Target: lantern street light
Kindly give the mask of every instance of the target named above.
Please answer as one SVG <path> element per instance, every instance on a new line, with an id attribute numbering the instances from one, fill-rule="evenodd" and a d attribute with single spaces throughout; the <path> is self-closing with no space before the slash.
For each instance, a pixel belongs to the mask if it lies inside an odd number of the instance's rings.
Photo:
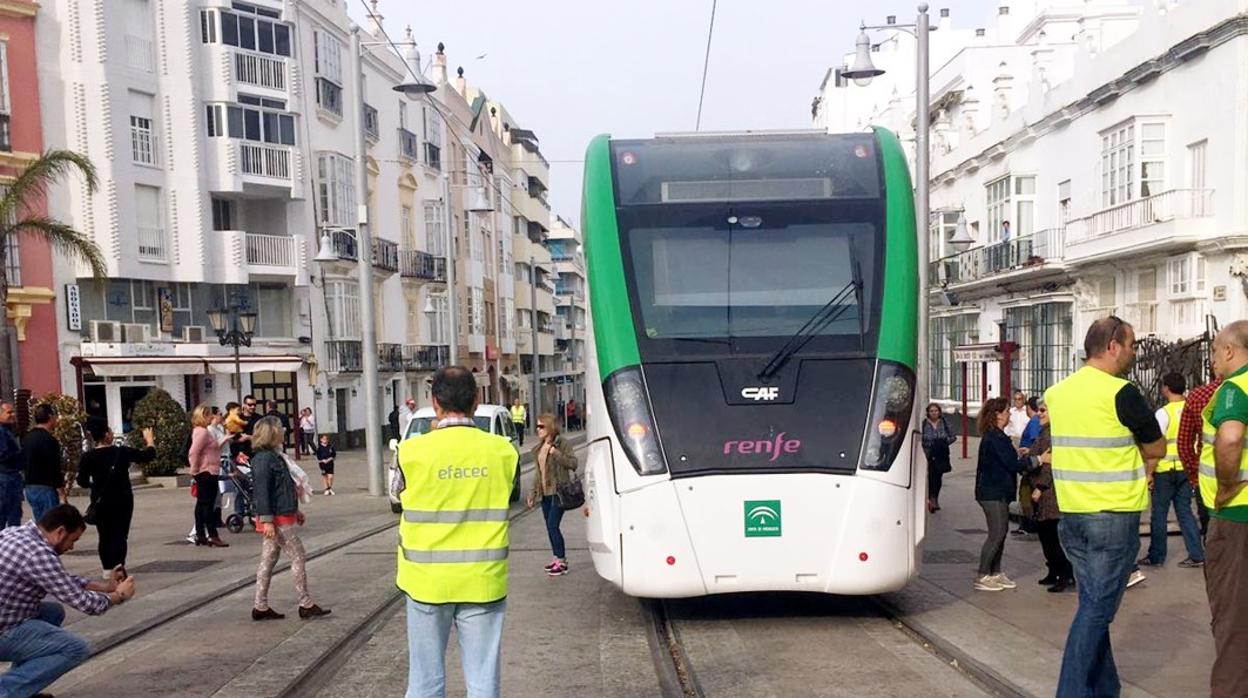
<path id="1" fill-rule="evenodd" d="M 241 370 L 240 347 L 245 346 L 250 347 L 254 333 L 257 317 L 256 312 L 242 312 L 239 306 L 233 305 L 228 308 L 219 308 L 208 311 L 209 321 L 218 338 L 221 346 L 232 346 L 234 350 L 235 376 L 235 384 L 238 402 L 242 404 Z M 227 315 L 230 326 L 227 330 Z"/>

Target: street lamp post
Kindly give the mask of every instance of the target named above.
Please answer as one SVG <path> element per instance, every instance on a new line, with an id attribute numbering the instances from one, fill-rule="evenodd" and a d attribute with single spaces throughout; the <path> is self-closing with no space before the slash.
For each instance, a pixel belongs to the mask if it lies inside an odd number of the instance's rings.
<path id="1" fill-rule="evenodd" d="M 540 360 L 537 307 L 537 276 L 534 256 L 530 254 L 529 261 L 530 291 L 531 299 L 532 373 L 532 388 L 533 394 L 531 400 L 532 408 L 530 413 L 532 417 L 531 422 L 535 425 L 540 412 Z"/>
<path id="2" fill-rule="evenodd" d="M 232 346 L 234 351 L 235 375 L 234 376 L 238 403 L 242 404 L 241 367 L 240 347 L 245 346 L 250 347 L 255 328 L 257 316 L 256 312 L 241 312 L 241 307 L 234 305 L 227 309 L 219 308 L 208 311 L 209 321 L 219 340 L 221 346 Z M 227 331 L 227 315 L 229 315 L 230 326 Z"/>
<path id="3" fill-rule="evenodd" d="M 866 32 L 870 30 L 898 30 L 910 33 L 916 38 L 916 73 L 915 200 L 917 237 L 919 317 L 916 347 L 916 371 L 915 405 L 920 409 L 927 404 L 928 332 L 930 314 L 928 272 L 930 251 L 928 230 L 930 213 L 930 153 L 929 149 L 930 123 L 929 115 L 930 107 L 929 42 L 931 31 L 927 3 L 920 3 L 917 8 L 916 22 L 910 26 L 893 24 L 870 26 L 864 24 L 856 42 L 855 62 L 851 69 L 842 73 L 845 78 L 852 79 L 858 86 L 867 86 L 871 79 L 886 72 L 874 66 L 870 54 L 870 40 Z"/>

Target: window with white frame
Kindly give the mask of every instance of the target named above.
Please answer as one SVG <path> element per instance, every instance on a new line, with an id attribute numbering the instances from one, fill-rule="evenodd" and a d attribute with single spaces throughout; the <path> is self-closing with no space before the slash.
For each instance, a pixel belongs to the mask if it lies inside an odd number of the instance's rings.
<path id="1" fill-rule="evenodd" d="M 327 280 L 324 284 L 330 334 L 334 340 L 361 340 L 361 314 L 358 282 L 347 280 Z"/>
<path id="2" fill-rule="evenodd" d="M 1202 140 L 1187 146 L 1188 174 L 1188 188 L 1195 190 L 1202 190 L 1206 188 L 1207 140 Z"/>
<path id="3" fill-rule="evenodd" d="M 356 196 L 354 180 L 354 164 L 351 159 L 336 153 L 320 153 L 318 157 L 318 201 L 320 208 L 320 220 L 322 224 L 354 229 L 356 225 Z"/>
<path id="4" fill-rule="evenodd" d="M 256 304 L 258 314 L 255 333 L 257 337 L 266 337 L 287 338 L 293 336 L 291 287 L 285 285 L 275 284 L 256 284 L 255 289 Z"/>
<path id="5" fill-rule="evenodd" d="M 18 236 L 13 233 L 4 237 L 5 257 L 5 261 L 3 271 L 9 288 L 22 287 L 20 251 Z"/>
<path id="6" fill-rule="evenodd" d="M 937 211 L 932 213 L 930 217 L 929 234 L 931 256 L 933 260 L 940 259 L 951 254 L 952 250 L 948 242 L 956 230 L 958 219 L 960 215 L 960 211 Z"/>
<path id="7" fill-rule="evenodd" d="M 426 239 L 426 251 L 435 256 L 441 257 L 446 255 L 446 247 L 444 221 L 444 211 L 442 202 L 424 202 L 424 224 Z"/>
<path id="8" fill-rule="evenodd" d="M 1058 183 L 1058 222 L 1063 226 L 1070 220 L 1071 210 L 1071 180 L 1066 180 Z"/>
<path id="9" fill-rule="evenodd" d="M 1035 176 L 1015 176 L 1013 180 L 1014 216 L 1011 220 L 1011 238 L 1019 238 L 1031 235 L 1035 230 L 1035 208 L 1036 180 Z"/>
<path id="10" fill-rule="evenodd" d="M 0 151 L 8 152 L 12 150 L 11 127 L 11 106 L 9 76 L 9 64 L 7 56 L 7 42 L 0 40 Z"/>
<path id="11" fill-rule="evenodd" d="M 476 287 L 471 287 L 468 300 L 468 309 L 469 329 L 471 334 L 479 335 L 484 334 L 484 306 L 483 289 Z"/>
<path id="12" fill-rule="evenodd" d="M 1130 283 L 1127 296 L 1126 318 L 1135 328 L 1137 335 L 1151 334 L 1157 332 L 1157 269 L 1152 267 L 1138 271 L 1127 279 Z"/>
<path id="13" fill-rule="evenodd" d="M 1206 265 L 1204 257 L 1198 253 L 1191 253 L 1178 257 L 1172 258 L 1167 261 L 1167 281 L 1172 299 L 1202 296 L 1206 288 Z"/>
<path id="14" fill-rule="evenodd" d="M 1102 148 L 1101 157 L 1102 207 L 1107 208 L 1129 201 L 1132 197 L 1134 177 L 1135 149 L 1135 122 L 1129 122 L 1101 134 Z"/>
<path id="15" fill-rule="evenodd" d="M 123 18 L 125 30 L 125 47 L 128 68 L 151 73 L 154 69 L 153 40 L 153 24 L 150 4 L 148 0 L 124 0 Z"/>
<path id="16" fill-rule="evenodd" d="M 316 77 L 316 96 L 318 106 L 328 112 L 340 117 L 343 113 L 343 104 L 342 43 L 333 35 L 317 28 L 314 32 L 314 66 Z"/>
<path id="17" fill-rule="evenodd" d="M 292 55 L 291 27 L 278 21 L 282 15 L 275 10 L 248 5 L 240 2 L 233 2 L 231 9 L 208 9 L 201 11 L 201 39 L 203 43 L 216 43 L 219 35 L 221 43 L 239 48 L 266 54 L 288 57 Z"/>
<path id="18" fill-rule="evenodd" d="M 423 135 L 425 159 L 425 164 L 434 170 L 440 170 L 441 164 L 442 132 L 442 122 L 437 112 L 426 105 L 423 109 Z"/>
<path id="19" fill-rule="evenodd" d="M 239 104 L 206 104 L 206 124 L 208 137 L 227 137 L 272 144 L 291 145 L 296 144 L 294 115 L 286 111 L 286 101 L 239 94 L 238 99 Z"/>
<path id="20" fill-rule="evenodd" d="M 135 207 L 138 256 L 142 259 L 153 260 L 164 260 L 166 255 L 165 232 L 163 228 L 163 218 L 161 208 L 161 193 L 159 188 L 145 185 L 135 185 Z"/>
<path id="21" fill-rule="evenodd" d="M 986 184 L 986 210 L 988 226 L 987 237 L 987 242 L 997 242 L 1004 239 L 1004 224 L 1009 221 L 1011 196 L 1011 178 L 1007 176 Z"/>
<path id="22" fill-rule="evenodd" d="M 504 339 L 514 339 L 516 330 L 515 325 L 515 320 L 516 312 L 513 298 L 504 298 L 504 309 L 502 335 Z"/>
<path id="23" fill-rule="evenodd" d="M 448 345 L 451 341 L 449 326 L 449 303 L 447 294 L 443 292 L 430 292 L 427 297 L 433 312 L 427 314 L 428 329 L 427 335 L 431 344 L 442 345 Z"/>
<path id="24" fill-rule="evenodd" d="M 1141 163 L 1140 178 L 1140 197 L 1144 198 L 1162 193 L 1165 189 L 1165 124 L 1157 122 L 1142 122 L 1140 126 L 1140 159 Z"/>
<path id="25" fill-rule="evenodd" d="M 1117 313 L 1117 281 L 1116 276 L 1112 276 L 1103 277 L 1093 283 L 1096 298 L 1095 305 L 1092 310 L 1097 311 L 1101 314 L 1108 315 Z"/>
<path id="26" fill-rule="evenodd" d="M 129 95 L 130 115 L 130 128 L 132 147 L 132 160 L 136 163 L 148 165 L 157 165 L 158 160 L 154 130 L 154 95 L 131 91 Z"/>
<path id="27" fill-rule="evenodd" d="M 400 211 L 400 229 L 403 249 L 412 250 L 417 248 L 416 236 L 413 224 L 412 207 L 403 204 Z"/>

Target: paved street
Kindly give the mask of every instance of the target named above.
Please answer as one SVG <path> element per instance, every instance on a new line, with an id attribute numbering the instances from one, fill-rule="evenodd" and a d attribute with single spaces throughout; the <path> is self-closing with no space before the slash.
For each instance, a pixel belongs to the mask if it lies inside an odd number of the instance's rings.
<path id="1" fill-rule="evenodd" d="M 192 504 L 185 490 L 139 490 L 131 566 L 139 580 L 140 598 L 98 619 L 70 616 L 70 627 L 91 639 L 98 655 L 51 687 L 58 696 L 210 696 L 307 695 L 359 697 L 401 695 L 406 679 L 406 643 L 403 608 L 393 584 L 393 518 L 382 502 L 367 496 L 360 453 L 341 457 L 339 496 L 317 498 L 308 508 L 309 587 L 317 601 L 334 609 L 332 616 L 315 622 L 298 621 L 288 574 L 275 577 L 272 605 L 289 614 L 285 621 L 257 624 L 248 619 L 258 542 L 253 532 L 228 536 L 231 549 L 199 549 L 180 541 Z M 691 685 L 703 696 L 887 696 L 1052 695 L 1075 594 L 1051 595 L 1033 582 L 1044 573 L 1039 543 L 1010 537 L 1003 568 L 1020 582 L 1016 592 L 971 592 L 972 567 L 984 533 L 981 515 L 971 498 L 974 464 L 957 460 L 942 495 L 943 510 L 931 518 L 922 576 L 905 590 L 881 599 L 781 594 L 731 596 L 666 602 L 662 605 Z M 504 653 L 505 695 L 661 695 L 671 693 L 671 655 L 657 645 L 653 605 L 625 597 L 594 575 L 578 516 L 565 519 L 572 574 L 551 580 L 540 572 L 549 555 L 541 519 L 514 507 L 512 575 Z M 1201 573 L 1170 564 L 1128 594 L 1114 627 L 1115 652 L 1128 696 L 1206 695 L 1211 641 Z M 68 559 L 71 567 L 85 574 L 95 571 L 93 532 Z M 464 694 L 453 641 L 447 671 L 450 695 Z"/>

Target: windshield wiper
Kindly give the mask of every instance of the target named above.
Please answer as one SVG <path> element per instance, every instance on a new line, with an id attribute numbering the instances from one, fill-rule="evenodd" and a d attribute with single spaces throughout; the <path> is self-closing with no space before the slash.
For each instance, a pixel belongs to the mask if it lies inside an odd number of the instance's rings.
<path id="1" fill-rule="evenodd" d="M 852 296 L 860 300 L 861 282 L 856 278 L 846 284 L 801 327 L 789 339 L 770 359 L 756 377 L 765 380 L 775 375 L 791 357 L 799 351 L 816 335 L 833 322 L 837 320 L 851 307 L 860 307 L 860 305 L 851 306 L 844 303 Z"/>

